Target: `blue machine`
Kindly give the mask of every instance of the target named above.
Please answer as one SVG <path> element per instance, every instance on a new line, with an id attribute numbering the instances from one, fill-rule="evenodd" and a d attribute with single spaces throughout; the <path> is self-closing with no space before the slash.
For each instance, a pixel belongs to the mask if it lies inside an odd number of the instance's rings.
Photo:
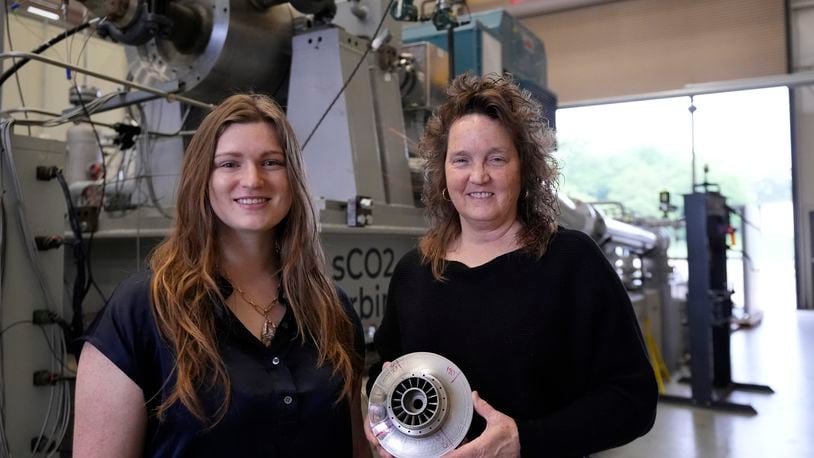
<path id="1" fill-rule="evenodd" d="M 492 72 L 508 72 L 512 74 L 519 85 L 530 92 L 543 106 L 545 115 L 551 126 L 555 128 L 556 95 L 548 89 L 546 56 L 543 42 L 519 21 L 501 9 L 472 13 L 470 23 L 454 28 L 454 68 L 457 75 L 468 71 L 480 75 Z M 403 27 L 402 39 L 405 44 L 426 41 L 446 51 L 448 46 L 446 30 L 439 30 L 430 22 Z"/>

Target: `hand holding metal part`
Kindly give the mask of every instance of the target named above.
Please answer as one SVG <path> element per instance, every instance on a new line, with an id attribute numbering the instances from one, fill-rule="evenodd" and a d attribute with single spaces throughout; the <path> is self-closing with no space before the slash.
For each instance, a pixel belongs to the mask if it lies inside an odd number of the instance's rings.
<path id="1" fill-rule="evenodd" d="M 440 355 L 424 352 L 418 352 L 405 355 L 388 364 L 376 380 L 371 391 L 368 409 L 368 437 L 372 436 L 387 453 L 397 457 L 419 457 L 440 456 L 452 450 L 461 443 L 470 425 L 473 413 L 471 388 L 466 378 L 456 365 Z"/>
<path id="2" fill-rule="evenodd" d="M 486 456 L 490 457 L 513 458 L 520 456 L 520 446 L 519 435 L 516 423 L 512 418 L 498 411 L 480 397 L 477 392 L 472 392 L 474 410 L 486 420 L 486 428 L 480 436 L 462 445 L 444 457 L 449 458 L 481 457 Z"/>

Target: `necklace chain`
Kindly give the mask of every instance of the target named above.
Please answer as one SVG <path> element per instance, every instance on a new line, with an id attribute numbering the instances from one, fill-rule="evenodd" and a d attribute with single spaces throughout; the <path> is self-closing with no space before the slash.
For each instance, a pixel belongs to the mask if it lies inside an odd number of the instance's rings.
<path id="1" fill-rule="evenodd" d="M 276 297 L 270 302 L 264 306 L 262 306 L 253 301 L 241 288 L 235 287 L 242 299 L 247 303 L 254 308 L 256 312 L 265 318 L 269 315 L 270 311 L 279 303 L 278 297 Z"/>
<path id="2" fill-rule="evenodd" d="M 264 321 L 260 334 L 260 340 L 266 347 L 270 346 L 277 330 L 277 325 L 271 317 L 271 312 L 278 303 L 279 305 L 279 296 L 274 298 L 272 301 L 267 304 L 262 306 L 258 304 L 247 295 L 245 291 L 235 285 L 234 286 L 241 298 L 255 310 L 264 320 Z"/>

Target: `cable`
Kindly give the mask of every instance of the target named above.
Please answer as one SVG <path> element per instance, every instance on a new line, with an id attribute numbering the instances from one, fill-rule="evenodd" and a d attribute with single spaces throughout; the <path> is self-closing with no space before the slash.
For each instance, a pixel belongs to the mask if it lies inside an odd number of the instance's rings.
<path id="1" fill-rule="evenodd" d="M 58 308 L 45 281 L 44 276 L 40 267 L 35 241 L 28 223 L 23 204 L 22 188 L 17 174 L 13 156 L 11 149 L 11 141 L 10 134 L 14 121 L 7 119 L 0 119 L 0 145 L 3 151 L 3 158 L 8 168 L 8 174 L 11 178 L 13 194 L 15 201 L 15 207 L 17 215 L 17 223 L 23 238 L 25 247 L 31 266 L 34 271 L 45 300 L 47 309 L 55 312 Z"/>
<path id="2" fill-rule="evenodd" d="M 6 228 L 6 219 L 4 199 L 2 194 L 0 194 L 0 316 L 1 318 L 4 305 L 2 301 L 2 294 L 5 276 Z M 5 458 L 11 457 L 6 432 L 5 422 L 6 418 L 5 409 L 5 388 L 0 388 L 0 457 Z M 5 384 L 4 360 L 4 349 L 2 335 L 6 330 L 2 327 L 2 323 L 0 320 L 0 329 L 4 329 L 0 334 L 0 383 Z M 0 159 L 0 189 L 4 189 L 3 178 L 3 161 Z"/>
<path id="3" fill-rule="evenodd" d="M 372 47 L 372 42 L 378 35 L 395 1 L 396 0 L 390 0 L 372 36 L 370 41 L 363 54 L 340 89 L 318 121 L 304 142 L 301 149 L 304 150 L 319 127 L 332 108 L 349 84 L 358 70 L 365 61 Z"/>
<path id="4" fill-rule="evenodd" d="M 50 451 L 47 456 L 51 456 L 56 452 L 64 437 L 66 427 L 65 423 L 70 421 L 70 388 L 65 381 L 75 379 L 73 375 L 68 376 L 60 375 L 52 380 L 53 384 L 50 389 L 49 404 L 37 439 L 32 448 L 32 457 L 38 453 L 41 447 L 45 449 L 44 453 Z M 51 335 L 49 336 L 44 327 L 40 326 L 44 338 L 52 356 L 49 372 L 53 374 L 64 374 L 63 369 L 67 369 L 70 374 L 76 373 L 66 366 L 64 361 L 67 357 L 65 342 L 65 336 L 60 327 L 56 326 L 51 328 Z"/>
<path id="5" fill-rule="evenodd" d="M 42 44 L 30 52 L 34 54 L 40 54 L 66 38 L 76 33 L 85 29 L 99 21 L 101 18 L 94 18 L 62 33 L 54 37 L 48 41 Z M 15 63 L 0 75 L 0 87 L 9 78 L 13 75 L 17 76 L 16 74 L 19 69 L 28 63 L 32 59 L 25 57 L 21 58 L 15 59 Z M 13 51 L 11 44 L 10 31 L 8 31 L 8 8 L 7 6 L 8 0 L 6 0 L 6 24 L 9 35 L 9 48 Z M 23 101 L 21 96 L 21 102 L 25 105 Z"/>
<path id="6" fill-rule="evenodd" d="M 16 217 L 32 269 L 40 285 L 45 301 L 47 309 L 56 314 L 56 304 L 44 280 L 44 276 L 40 266 L 33 238 L 27 222 L 23 205 L 22 189 L 17 175 L 12 152 L 10 134 L 13 124 L 13 120 L 0 119 L 0 145 L 3 151 L 2 162 L 3 167 L 10 177 L 16 209 Z M 52 414 L 56 415 L 57 422 L 65 413 L 65 396 L 68 395 L 61 386 L 58 394 L 52 386 L 44 420 L 37 439 L 32 450 L 39 450 L 46 433 L 53 438 L 56 434 L 59 423 L 52 423 Z M 58 362 L 60 367 L 64 366 L 65 354 L 65 334 L 57 327 L 53 327 L 52 333 L 59 337 L 54 345 L 46 334 L 46 343 L 51 351 L 51 361 L 52 371 L 57 370 L 54 366 Z M 0 332 L 0 336 L 8 330 L 25 323 L 30 323 L 30 320 L 21 320 L 3 328 Z M 61 359 L 54 348 L 61 348 L 63 356 Z M 49 423 L 53 426 L 53 430 L 48 430 Z M 1 434 L 5 436 L 5 431 Z"/>
<path id="7" fill-rule="evenodd" d="M 10 22 L 9 18 L 10 12 L 8 5 L 8 0 L 4 1 L 5 16 L 5 20 L 7 39 L 10 51 L 13 52 L 14 50 L 10 28 Z M 21 105 L 25 106 L 24 96 L 19 78 L 15 70 L 14 74 Z M 32 135 L 30 126 L 26 128 L 30 137 Z M 2 87 L 2 83 L 6 80 L 0 80 L 0 87 Z M 16 59 L 12 59 L 12 61 L 16 64 Z M 27 120 L 28 118 L 27 113 L 25 116 Z"/>
<path id="8" fill-rule="evenodd" d="M 94 122 L 92 120 L 89 112 L 77 85 L 75 77 L 71 79 L 77 95 L 78 100 L 92 129 L 99 148 L 102 153 L 102 160 L 101 164 L 102 172 L 102 183 L 97 218 L 100 216 L 104 208 L 104 201 L 107 182 L 107 172 L 106 163 L 104 155 L 104 149 Z M 95 232 L 93 230 L 90 234 L 86 251 L 88 272 L 88 280 L 83 294 L 86 295 L 92 285 L 104 302 L 107 302 L 107 298 L 102 291 L 94 279 L 92 271 L 92 248 Z"/>
<path id="9" fill-rule="evenodd" d="M 23 204 L 22 188 L 15 167 L 13 154 L 11 150 L 11 140 L 10 135 L 14 120 L 0 119 L 0 145 L 2 149 L 2 164 L 5 172 L 10 178 L 16 213 L 15 215 L 31 267 L 36 277 L 43 295 L 47 309 L 55 314 L 57 309 L 56 302 L 52 297 L 50 289 L 46 285 L 43 273 L 40 266 L 35 243 L 28 224 Z M 52 413 L 56 410 L 57 418 L 64 413 L 63 404 L 63 395 L 56 399 L 54 390 L 52 388 L 48 403 L 48 408 L 38 437 L 33 449 L 37 451 L 42 443 L 44 434 L 51 420 Z M 22 320 L 5 327 L 0 333 L 1 335 L 10 329 L 30 321 Z M 58 359 L 52 358 L 52 367 Z M 46 343 L 51 347 L 50 340 L 46 339 Z"/>
<path id="10" fill-rule="evenodd" d="M 55 360 L 59 363 L 60 369 L 71 373 L 76 373 L 76 371 L 72 369 L 65 363 L 66 355 L 62 355 L 57 352 L 56 346 L 52 344 L 47 334 L 44 326 L 39 326 L 43 336 L 46 342 L 49 351 Z M 64 331 L 63 333 L 63 338 L 58 340 L 64 343 L 65 339 Z M 64 345 L 59 345 L 64 348 Z"/>
<path id="11" fill-rule="evenodd" d="M 107 170 L 106 161 L 104 155 L 104 148 L 101 141 L 95 124 L 92 120 L 89 111 L 79 90 L 75 76 L 71 79 L 79 101 L 89 124 L 90 124 L 102 156 L 102 160 L 101 164 L 102 170 L 102 186 L 100 196 L 99 208 L 97 217 L 101 216 L 104 207 L 104 203 L 107 181 Z M 87 277 L 87 283 L 83 294 L 86 295 L 90 288 L 92 286 L 103 300 L 106 304 L 107 298 L 98 285 L 93 277 L 92 264 L 92 247 L 95 234 L 93 230 L 89 237 L 86 253 Z M 85 50 L 86 45 L 95 32 L 95 29 L 93 33 L 89 33 L 77 58 L 77 62 L 81 57 Z M 98 98 L 97 99 L 90 103 L 96 102 Z"/>
<path id="12" fill-rule="evenodd" d="M 49 391 L 50 391 L 48 404 L 48 408 L 45 415 L 42 426 L 39 433 L 36 437 L 37 437 L 37 441 L 32 446 L 32 452 L 31 457 L 33 458 L 37 452 L 41 447 L 47 425 L 50 419 L 51 415 L 55 402 L 54 395 L 55 397 L 55 386 L 52 386 Z"/>
<path id="13" fill-rule="evenodd" d="M 45 127 L 53 127 L 71 122 L 84 121 L 90 124 L 101 124 L 94 121 L 90 120 L 90 114 L 93 114 L 102 107 L 109 101 L 125 94 L 125 91 L 119 90 L 101 96 L 86 104 L 82 107 L 81 105 L 77 106 L 54 118 L 47 120 L 41 124 Z M 75 89 L 77 96 L 81 98 L 78 88 L 74 82 Z"/>
<path id="14" fill-rule="evenodd" d="M 76 269 L 76 276 L 74 282 L 72 298 L 72 321 L 70 326 L 73 336 L 65 336 L 72 339 L 79 336 L 83 333 L 82 304 L 86 296 L 88 279 L 86 274 L 89 269 L 89 260 L 86 256 L 82 234 L 81 226 L 76 209 L 73 204 L 68 185 L 61 170 L 56 172 L 56 177 L 64 196 L 66 202 L 69 224 L 74 237 L 73 252 Z M 73 349 L 72 353 L 78 354 L 78 349 Z"/>
<path id="15" fill-rule="evenodd" d="M 147 187 L 148 196 L 155 209 L 165 218 L 172 219 L 172 215 L 167 211 L 161 205 L 157 196 L 152 178 L 152 170 L 150 160 L 155 143 L 149 139 L 148 135 L 141 138 L 144 144 L 139 150 L 141 158 L 140 165 L 144 173 L 140 175 L 144 176 Z M 152 127 L 147 125 L 147 117 L 143 107 L 140 103 L 138 109 L 141 124 L 146 127 Z M 183 128 L 183 123 L 186 122 L 186 118 L 189 114 L 188 110 L 181 124 L 181 128 Z M 159 124 L 161 119 L 159 116 Z M 164 114 L 163 111 L 159 113 Z"/>
<path id="16" fill-rule="evenodd" d="M 30 324 L 33 322 L 30 320 L 19 320 L 5 327 L 1 330 L 0 331 L 0 336 L 1 336 L 6 332 L 20 325 L 25 324 Z"/>
<path id="17" fill-rule="evenodd" d="M 0 111 L 0 116 L 9 117 L 12 113 L 22 112 L 26 114 L 32 113 L 51 117 L 49 119 L 41 120 L 19 120 L 15 119 L 15 124 L 26 125 L 35 125 L 45 127 L 54 127 L 69 123 L 81 122 L 90 123 L 86 116 L 85 111 L 80 107 L 75 107 L 65 112 L 60 114 L 38 109 L 26 108 L 19 108 Z M 119 97 L 127 92 L 119 90 L 101 96 L 86 104 L 88 110 L 91 114 L 95 113 L 101 108 L 110 100 Z M 94 121 L 97 126 L 102 126 L 115 129 L 115 125 Z"/>

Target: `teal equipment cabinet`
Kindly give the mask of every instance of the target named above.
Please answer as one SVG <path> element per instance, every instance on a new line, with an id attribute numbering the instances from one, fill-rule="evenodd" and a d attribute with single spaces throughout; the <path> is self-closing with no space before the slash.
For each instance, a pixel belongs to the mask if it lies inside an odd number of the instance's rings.
<path id="1" fill-rule="evenodd" d="M 543 105 L 545 115 L 551 126 L 555 128 L 556 95 L 548 89 L 546 53 L 542 40 L 515 18 L 502 9 L 472 13 L 470 23 L 454 28 L 454 44 L 455 74 L 470 72 L 479 75 L 508 72 L 512 74 L 520 86 L 530 91 L 535 98 Z M 448 46 L 446 30 L 438 31 L 432 23 L 427 22 L 405 27 L 402 32 L 403 43 L 429 42 L 446 51 Z"/>

